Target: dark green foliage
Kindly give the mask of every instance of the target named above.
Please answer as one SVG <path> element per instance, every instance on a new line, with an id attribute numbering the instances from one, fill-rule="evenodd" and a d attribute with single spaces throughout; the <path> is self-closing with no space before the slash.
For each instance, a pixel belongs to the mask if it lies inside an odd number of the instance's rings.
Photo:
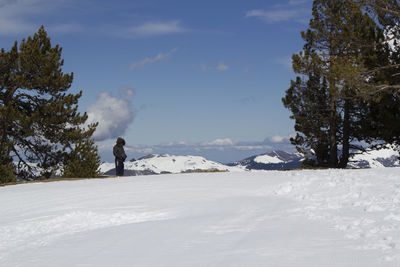
<path id="1" fill-rule="evenodd" d="M 381 92 L 374 97 L 373 101 L 372 101 L 366 105 L 366 108 L 368 120 L 364 120 L 362 127 L 367 135 L 365 136 L 365 140 L 380 140 L 386 142 L 384 143 L 400 146 L 400 95 L 396 93 L 387 92 L 387 91 L 385 92 Z"/>
<path id="2" fill-rule="evenodd" d="M 356 0 L 354 1 L 364 6 L 368 12 L 369 11 L 372 16 L 377 18 L 380 24 L 384 26 L 388 26 L 399 25 L 400 19 L 400 0 Z M 399 36 L 399 29 L 397 29 L 397 36 Z"/>
<path id="3" fill-rule="evenodd" d="M 12 164 L 10 163 L 8 164 L 4 164 L 0 165 L 0 184 L 5 183 L 15 182 L 14 169 Z"/>
<path id="4" fill-rule="evenodd" d="M 316 168 L 317 166 L 316 161 L 313 159 L 309 158 L 305 158 L 302 163 L 301 168 L 305 169 L 309 169 Z"/>
<path id="5" fill-rule="evenodd" d="M 362 122 L 362 127 L 364 130 L 364 140 L 378 140 L 395 145 L 400 145 L 400 48 L 399 44 L 400 38 L 400 2 L 397 0 L 361 0 L 357 2 L 374 18 L 378 21 L 380 26 L 385 33 L 386 37 L 386 42 L 380 43 L 378 49 L 380 52 L 366 61 L 369 67 L 367 74 L 371 91 L 369 100 L 362 106 L 368 119 Z M 385 48 L 387 42 L 390 43 L 389 49 Z"/>
<path id="6" fill-rule="evenodd" d="M 312 151 L 315 156 L 315 165 L 323 167 L 346 168 L 350 155 L 350 149 L 364 137 L 370 135 L 361 127 L 366 124 L 366 116 L 369 107 L 367 98 L 373 92 L 373 88 L 368 81 L 372 76 L 368 72 L 378 60 L 383 51 L 388 51 L 387 46 L 383 45 L 383 32 L 369 16 L 363 13 L 359 5 L 349 0 L 315 0 L 313 4 L 313 17 L 308 30 L 301 33 L 305 43 L 303 51 L 293 56 L 293 70 L 300 75 L 296 80 L 292 82 L 283 99 L 283 103 L 292 113 L 292 117 L 295 121 L 296 137 L 291 140 L 293 144 L 297 146 L 300 151 Z"/>
<path id="7" fill-rule="evenodd" d="M 95 177 L 99 176 L 100 172 L 99 173 L 100 158 L 97 152 L 97 148 L 94 144 L 94 141 L 89 139 L 80 141 L 75 147 L 66 160 L 64 166 L 64 177 L 73 178 L 88 178 Z"/>
<path id="8" fill-rule="evenodd" d="M 319 164 L 326 165 L 328 161 L 328 137 L 327 130 L 329 126 L 329 113 L 327 108 L 328 102 L 328 94 L 326 81 L 321 78 L 320 65 L 320 60 L 314 53 L 314 57 L 310 56 L 307 68 L 302 72 L 310 77 L 306 80 L 302 80 L 299 76 L 295 81 L 291 81 L 291 87 L 287 90 L 285 98 L 282 99 L 284 105 L 292 111 L 291 118 L 295 120 L 296 137 L 291 139 L 292 143 L 296 146 L 301 153 L 306 154 L 308 149 L 302 149 L 307 147 L 314 150 Z M 293 55 L 293 59 L 294 65 L 302 59 L 297 55 Z"/>
<path id="9" fill-rule="evenodd" d="M 87 118 L 86 114 L 81 115 L 78 111 L 78 101 L 83 93 L 73 94 L 67 93 L 73 79 L 73 73 L 67 74 L 62 73 L 63 59 L 61 58 L 62 48 L 58 45 L 52 47 L 50 39 L 42 26 L 33 36 L 22 40 L 19 46 L 16 41 L 9 52 L 1 48 L 0 57 L 0 151 L 4 151 L 0 156 L 0 166 L 7 166 L 11 159 L 18 162 L 19 170 L 15 175 L 47 178 L 53 175 L 60 164 L 65 161 L 77 143 L 86 138 L 90 138 L 95 129 L 96 125 L 91 125 L 85 130 L 82 126 Z M 39 176 L 35 175 L 28 163 L 36 163 L 44 170 Z"/>

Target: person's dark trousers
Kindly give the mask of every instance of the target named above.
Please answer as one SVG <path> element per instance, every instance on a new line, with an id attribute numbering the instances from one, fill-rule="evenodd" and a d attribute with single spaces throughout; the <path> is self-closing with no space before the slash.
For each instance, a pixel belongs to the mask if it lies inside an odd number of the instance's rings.
<path id="1" fill-rule="evenodd" d="M 115 161 L 116 167 L 116 175 L 119 176 L 123 176 L 124 174 L 124 163 L 121 161 Z"/>

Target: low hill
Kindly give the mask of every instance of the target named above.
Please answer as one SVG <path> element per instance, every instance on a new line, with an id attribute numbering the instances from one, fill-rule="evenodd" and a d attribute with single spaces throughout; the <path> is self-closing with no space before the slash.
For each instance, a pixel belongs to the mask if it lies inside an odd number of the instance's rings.
<path id="1" fill-rule="evenodd" d="M 297 153 L 290 153 L 278 150 L 276 150 L 263 154 L 250 157 L 236 162 L 228 165 L 244 168 L 248 170 L 288 170 L 293 169 L 300 168 L 303 160 L 304 160 L 304 155 Z"/>
<path id="2" fill-rule="evenodd" d="M 165 154 L 151 154 L 136 160 L 125 162 L 125 171 L 124 175 L 126 176 L 147 175 L 152 174 L 175 173 L 199 172 L 202 171 L 243 171 L 243 169 L 238 167 L 227 166 L 223 164 L 208 160 L 199 156 L 177 156 Z M 114 163 L 103 163 L 101 166 L 101 172 L 107 175 L 115 175 L 115 167 Z"/>

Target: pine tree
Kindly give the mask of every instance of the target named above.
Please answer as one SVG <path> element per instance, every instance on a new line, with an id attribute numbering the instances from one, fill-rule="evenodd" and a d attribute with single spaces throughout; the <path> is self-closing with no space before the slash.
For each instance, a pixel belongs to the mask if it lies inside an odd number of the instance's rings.
<path id="1" fill-rule="evenodd" d="M 83 139 L 76 144 L 73 150 L 69 155 L 65 161 L 64 167 L 64 171 L 63 176 L 69 178 L 91 178 L 99 176 L 100 172 L 99 173 L 100 158 L 98 154 L 97 148 L 94 144 L 94 141 L 90 139 Z"/>
<path id="2" fill-rule="evenodd" d="M 293 68 L 295 72 L 301 75 L 291 86 L 283 99 L 283 104 L 293 113 L 292 117 L 295 121 L 296 138 L 292 139 L 292 143 L 298 146 L 302 150 L 313 149 L 317 160 L 316 165 L 321 166 L 346 168 L 350 155 L 350 149 L 355 146 L 354 141 L 358 141 L 364 135 L 360 126 L 363 118 L 360 107 L 365 103 L 363 96 L 368 94 L 369 88 L 365 74 L 368 67 L 365 63 L 371 61 L 376 52 L 377 43 L 382 36 L 382 33 L 373 20 L 362 12 L 361 8 L 354 1 L 342 0 L 314 0 L 313 5 L 313 17 L 310 22 L 309 29 L 301 34 L 305 42 L 303 52 L 293 56 Z"/>
<path id="3" fill-rule="evenodd" d="M 314 152 L 319 166 L 324 166 L 328 165 L 329 155 L 328 135 L 326 131 L 329 125 L 329 114 L 326 106 L 328 105 L 327 98 L 328 93 L 326 83 L 321 76 L 320 59 L 316 54 L 310 55 L 307 49 L 304 56 L 303 53 L 293 56 L 293 63 L 294 69 L 298 72 L 308 76 L 307 81 L 297 77 L 296 81 L 291 81 L 291 87 L 287 90 L 285 98 L 282 99 L 284 105 L 292 111 L 291 118 L 295 120 L 295 129 L 297 132 L 296 137 L 291 139 L 292 142 L 302 154 L 307 154 L 307 150 L 303 149 L 303 147 L 311 148 Z M 304 58 L 308 59 L 307 64 L 301 64 Z M 307 161 L 307 164 L 314 166 L 314 163 Z"/>
<path id="4" fill-rule="evenodd" d="M 16 41 L 9 52 L 1 48 L 0 57 L 0 72 L 1 76 L 0 87 L 0 152 L 0 170 L 9 173 L 13 169 L 12 162 L 17 161 L 21 173 L 15 174 L 36 177 L 50 177 L 73 150 L 74 146 L 83 138 L 89 138 L 94 132 L 96 125 L 89 125 L 86 130 L 82 126 L 87 118 L 86 114 L 81 115 L 78 111 L 78 101 L 82 94 L 82 91 L 76 94 L 67 93 L 72 83 L 74 73 L 64 74 L 62 68 L 64 62 L 61 57 L 62 49 L 59 45 L 52 47 L 50 39 L 42 26 L 33 36 L 22 40 L 20 46 Z M 30 163 L 36 163 L 44 170 L 40 175 L 36 175 Z"/>
<path id="5" fill-rule="evenodd" d="M 371 101 L 364 107 L 368 114 L 369 122 L 364 123 L 363 128 L 368 130 L 370 134 L 367 138 L 383 141 L 389 144 L 400 146 L 400 29 L 399 25 L 400 21 L 400 2 L 397 0 L 361 0 L 357 2 L 363 6 L 372 18 L 379 21 L 379 25 L 384 33 L 384 41 L 379 45 L 386 46 L 379 55 L 377 55 L 370 67 L 369 71 L 366 73 L 371 87 L 370 96 Z"/>
<path id="6" fill-rule="evenodd" d="M 381 25 L 385 27 L 390 25 L 391 26 L 397 26 L 400 21 L 400 0 L 355 0 L 354 2 L 358 3 L 367 8 L 367 9 L 373 17 L 377 17 Z M 400 33 L 398 28 L 395 34 L 398 37 Z"/>

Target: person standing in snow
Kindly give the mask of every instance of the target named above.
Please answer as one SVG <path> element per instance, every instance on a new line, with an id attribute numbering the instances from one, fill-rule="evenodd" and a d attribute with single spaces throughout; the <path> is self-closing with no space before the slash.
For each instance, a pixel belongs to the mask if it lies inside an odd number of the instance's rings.
<path id="1" fill-rule="evenodd" d="M 116 142 L 116 144 L 113 148 L 113 153 L 115 157 L 115 161 L 116 175 L 119 176 L 123 176 L 124 174 L 124 162 L 127 157 L 127 156 L 125 153 L 123 146 L 125 145 L 125 141 L 123 138 L 119 137 Z"/>

